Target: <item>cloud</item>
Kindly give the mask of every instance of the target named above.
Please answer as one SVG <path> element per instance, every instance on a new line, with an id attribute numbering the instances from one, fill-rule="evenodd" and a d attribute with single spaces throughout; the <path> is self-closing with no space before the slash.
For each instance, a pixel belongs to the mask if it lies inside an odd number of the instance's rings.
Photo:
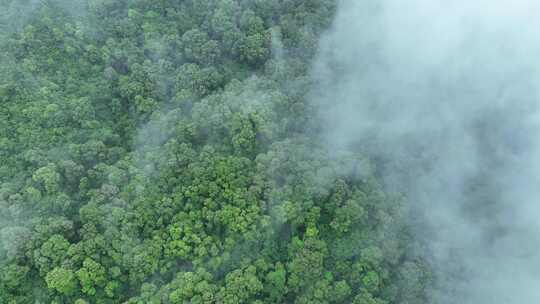
<path id="1" fill-rule="evenodd" d="M 536 287 L 540 279 L 540 223 L 537 219 L 540 214 L 540 157 L 538 95 L 540 41 L 534 32 L 539 24 L 540 4 L 533 1 L 391 1 L 341 1 L 334 24 L 320 42 L 320 49 L 311 71 L 316 83 L 310 97 L 320 110 L 320 118 L 325 130 L 322 139 L 329 148 L 337 153 L 344 150 L 362 151 L 375 160 L 388 188 L 405 192 L 412 211 L 410 216 L 416 237 L 426 243 L 428 249 L 423 254 L 433 267 L 435 282 L 430 294 L 430 303 L 534 303 L 540 300 L 540 292 Z"/>

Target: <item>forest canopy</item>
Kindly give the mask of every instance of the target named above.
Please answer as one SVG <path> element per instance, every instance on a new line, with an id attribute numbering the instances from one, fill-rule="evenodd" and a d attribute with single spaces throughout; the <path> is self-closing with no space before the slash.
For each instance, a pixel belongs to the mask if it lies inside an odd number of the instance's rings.
<path id="1" fill-rule="evenodd" d="M 377 161 L 361 153 L 336 154 L 318 141 L 322 126 L 314 117 L 317 110 L 308 95 L 317 84 L 310 71 L 320 37 L 331 25 L 336 9 L 335 0 L 137 0 L 41 1 L 0 0 L 0 249 L 0 303 L 131 303 L 353 303 L 358 304 L 425 303 L 424 291 L 430 275 L 424 261 L 413 254 L 414 241 L 404 219 L 408 211 L 401 195 L 385 190 L 379 177 Z"/>

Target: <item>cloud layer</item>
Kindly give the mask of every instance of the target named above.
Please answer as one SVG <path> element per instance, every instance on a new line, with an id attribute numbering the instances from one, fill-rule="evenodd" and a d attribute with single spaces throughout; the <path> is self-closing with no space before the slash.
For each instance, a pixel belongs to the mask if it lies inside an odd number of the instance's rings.
<path id="1" fill-rule="evenodd" d="M 540 22 L 540 4 L 532 1 L 401 1 L 342 1 L 333 27 L 321 41 L 319 54 L 312 71 L 316 84 L 311 97 L 320 108 L 320 117 L 324 127 L 323 139 L 332 151 L 360 150 L 375 159 L 388 187 L 406 193 L 411 206 L 411 221 L 414 225 L 417 237 L 427 245 L 421 254 L 432 263 L 436 285 L 429 291 L 432 303 L 534 303 L 540 301 L 540 220 L 540 143 L 538 97 L 540 40 L 535 32 Z"/>

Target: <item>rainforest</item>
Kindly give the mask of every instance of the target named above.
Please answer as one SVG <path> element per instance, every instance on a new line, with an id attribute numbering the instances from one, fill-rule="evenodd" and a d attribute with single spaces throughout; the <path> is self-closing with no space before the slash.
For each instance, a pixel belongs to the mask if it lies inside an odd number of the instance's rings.
<path id="1" fill-rule="evenodd" d="M 115 304 L 292 303 L 339 304 L 524 304 L 540 302 L 539 180 L 540 160 L 538 82 L 540 42 L 531 29 L 540 26 L 533 1 L 504 1 L 492 7 L 487 0 L 474 2 L 359 0 L 0 0 L 0 304 Z"/>

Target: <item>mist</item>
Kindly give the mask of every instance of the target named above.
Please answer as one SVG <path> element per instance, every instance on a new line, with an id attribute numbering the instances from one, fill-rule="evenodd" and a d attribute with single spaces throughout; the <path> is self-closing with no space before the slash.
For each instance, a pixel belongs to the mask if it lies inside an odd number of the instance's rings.
<path id="1" fill-rule="evenodd" d="M 415 236 L 422 245 L 415 253 L 428 261 L 433 270 L 434 283 L 427 292 L 431 303 L 537 303 L 540 299 L 540 225 L 539 217 L 540 179 L 540 117 L 538 96 L 540 40 L 536 34 L 540 21 L 540 3 L 532 1 L 391 1 L 341 1 L 333 26 L 320 41 L 319 51 L 311 72 L 315 82 L 310 98 L 319 109 L 319 118 L 323 126 L 320 140 L 337 155 L 347 151 L 361 151 L 374 160 L 387 188 L 405 194 L 410 211 L 409 220 Z"/>

